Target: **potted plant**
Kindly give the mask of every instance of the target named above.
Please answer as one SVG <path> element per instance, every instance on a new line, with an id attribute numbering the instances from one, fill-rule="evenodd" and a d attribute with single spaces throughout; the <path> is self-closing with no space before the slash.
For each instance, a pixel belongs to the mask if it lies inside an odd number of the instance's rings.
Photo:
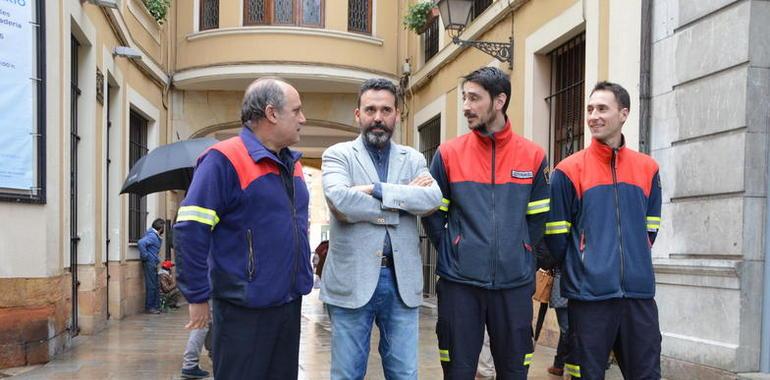
<path id="1" fill-rule="evenodd" d="M 412 30 L 418 34 L 422 34 L 438 18 L 439 14 L 438 9 L 433 1 L 419 1 L 409 6 L 403 20 L 403 25 L 408 29 Z"/>

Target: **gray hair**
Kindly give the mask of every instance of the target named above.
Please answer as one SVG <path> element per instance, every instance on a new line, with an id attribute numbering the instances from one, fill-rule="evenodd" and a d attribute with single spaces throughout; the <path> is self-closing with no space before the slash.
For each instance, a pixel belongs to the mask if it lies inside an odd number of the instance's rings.
<path id="1" fill-rule="evenodd" d="M 279 82 L 284 82 L 276 78 L 261 78 L 251 84 L 244 95 L 241 112 L 241 120 L 244 125 L 249 126 L 252 121 L 256 122 L 266 117 L 266 107 L 269 105 L 279 109 L 283 109 L 285 102 L 285 96 L 284 91 Z"/>

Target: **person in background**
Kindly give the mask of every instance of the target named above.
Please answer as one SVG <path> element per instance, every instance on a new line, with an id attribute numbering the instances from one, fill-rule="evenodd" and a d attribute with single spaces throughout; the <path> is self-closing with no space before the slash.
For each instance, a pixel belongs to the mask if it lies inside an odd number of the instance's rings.
<path id="1" fill-rule="evenodd" d="M 171 268 L 175 265 L 171 260 L 166 260 L 161 263 L 161 268 L 158 273 L 160 285 L 160 297 L 165 302 L 160 302 L 167 307 L 178 308 L 178 301 L 181 294 L 176 284 L 176 280 L 171 272 Z"/>
<path id="2" fill-rule="evenodd" d="M 160 302 L 158 272 L 158 265 L 160 261 L 159 253 L 161 248 L 165 223 L 163 219 L 157 218 L 152 223 L 151 228 L 148 229 L 143 237 L 138 241 L 137 245 L 140 252 L 140 258 L 143 264 L 146 296 L 145 301 L 145 312 L 152 314 L 160 314 Z"/>

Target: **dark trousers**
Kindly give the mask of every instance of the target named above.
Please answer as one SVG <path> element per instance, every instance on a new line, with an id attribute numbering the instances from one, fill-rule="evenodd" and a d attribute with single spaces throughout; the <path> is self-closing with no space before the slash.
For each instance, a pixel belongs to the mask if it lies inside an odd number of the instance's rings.
<path id="1" fill-rule="evenodd" d="M 213 313 L 212 336 L 214 377 L 218 380 L 263 379 L 296 379 L 298 375 L 298 358 L 300 334 L 301 298 L 280 306 L 260 309 L 245 308 L 220 299 L 213 299 Z"/>
<path id="2" fill-rule="evenodd" d="M 156 263 L 149 261 L 143 261 L 146 296 L 145 301 L 145 310 L 158 310 L 160 307 L 159 282 Z"/>
<path id="3" fill-rule="evenodd" d="M 532 303 L 531 299 L 534 289 L 534 283 L 512 289 L 490 290 L 439 279 L 437 286 L 438 310 L 437 333 L 440 359 L 445 379 L 474 379 L 483 342 L 485 325 L 490 337 L 490 347 L 498 379 L 526 379 L 533 352 L 532 319 Z"/>
<path id="4" fill-rule="evenodd" d="M 610 351 L 614 352 L 624 378 L 631 380 L 657 380 L 661 378 L 660 365 L 661 341 L 657 307 L 654 299 L 637 299 L 619 298 L 609 300 L 589 302 L 570 300 L 568 307 L 571 351 L 565 364 L 565 372 L 582 379 L 604 379 L 605 372 Z"/>
<path id="5" fill-rule="evenodd" d="M 556 308 L 554 309 L 556 313 L 560 332 L 556 355 L 554 358 L 553 367 L 559 368 L 563 368 L 567 357 L 569 353 L 569 328 L 568 311 L 566 307 L 562 308 Z"/>

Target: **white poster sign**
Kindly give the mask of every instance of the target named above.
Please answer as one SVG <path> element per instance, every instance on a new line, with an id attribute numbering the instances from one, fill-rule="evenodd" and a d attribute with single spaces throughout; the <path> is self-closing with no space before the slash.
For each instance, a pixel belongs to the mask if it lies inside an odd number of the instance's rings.
<path id="1" fill-rule="evenodd" d="M 33 0 L 0 0 L 0 188 L 29 190 L 36 185 L 33 178 L 34 158 L 35 104 L 35 56 L 36 31 L 31 24 L 35 17 Z"/>

